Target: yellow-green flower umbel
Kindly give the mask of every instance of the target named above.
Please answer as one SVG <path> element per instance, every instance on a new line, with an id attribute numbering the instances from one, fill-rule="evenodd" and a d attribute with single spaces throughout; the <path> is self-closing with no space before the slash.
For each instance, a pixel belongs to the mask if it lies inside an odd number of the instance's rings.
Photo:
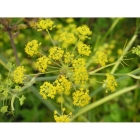
<path id="1" fill-rule="evenodd" d="M 114 77 L 113 75 L 107 73 L 107 75 L 106 73 L 107 78 L 108 79 L 104 80 L 105 86 L 106 84 L 107 91 L 115 92 L 113 91 L 115 91 L 115 87 L 117 87 L 117 82 Z"/>
<path id="2" fill-rule="evenodd" d="M 30 56 L 32 57 L 33 56 L 37 54 L 38 52 L 39 46 L 42 44 L 37 42 L 39 41 L 35 40 L 31 40 L 33 41 L 28 42 L 25 48 L 25 52 Z"/>
<path id="3" fill-rule="evenodd" d="M 22 84 L 25 78 L 24 75 L 26 71 L 24 67 L 25 66 L 18 66 L 14 71 L 13 76 L 14 78 L 14 82 L 17 83 Z"/>

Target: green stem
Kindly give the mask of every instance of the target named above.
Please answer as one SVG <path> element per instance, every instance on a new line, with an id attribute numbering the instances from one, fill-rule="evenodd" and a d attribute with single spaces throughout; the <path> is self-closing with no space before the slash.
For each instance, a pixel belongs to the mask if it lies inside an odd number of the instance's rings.
<path id="1" fill-rule="evenodd" d="M 102 44 L 106 38 L 112 31 L 120 20 L 122 18 L 119 18 L 115 19 L 113 23 L 109 29 L 103 37 L 100 42 L 100 44 Z"/>
<path id="2" fill-rule="evenodd" d="M 93 71 L 89 72 L 89 75 L 92 75 L 101 70 L 108 67 L 113 65 L 117 63 L 115 62 L 110 64 L 109 64 L 105 66 L 99 68 Z"/>
<path id="3" fill-rule="evenodd" d="M 47 32 L 50 38 L 53 45 L 54 47 L 55 45 L 55 44 L 48 30 L 47 31 Z"/>
<path id="4" fill-rule="evenodd" d="M 127 45 L 123 53 L 117 61 L 112 70 L 111 73 L 112 75 L 114 73 L 123 59 L 123 58 L 126 54 L 132 45 L 135 40 L 137 36 L 138 35 L 133 35 L 133 36 Z"/>
<path id="5" fill-rule="evenodd" d="M 108 96 L 101 99 L 83 108 L 78 111 L 75 115 L 73 119 L 77 118 L 77 117 L 86 112 L 102 104 L 115 98 L 125 93 L 129 93 L 128 92 L 137 88 L 138 88 L 138 85 L 133 85 L 135 86 L 131 86 L 127 88 L 123 89 L 121 89 L 121 90 L 114 93 L 110 95 L 108 95 Z"/>
<path id="6" fill-rule="evenodd" d="M 118 76 L 125 76 L 129 74 L 126 73 L 121 73 L 123 74 L 119 73 L 121 74 L 117 73 L 119 74 L 116 73 L 111 75 Z M 106 76 L 106 73 L 95 73 L 91 75 L 100 76 Z"/>
<path id="7" fill-rule="evenodd" d="M 76 48 L 78 43 L 79 43 L 80 39 L 80 37 L 74 48 L 72 52 L 73 54 Z"/>

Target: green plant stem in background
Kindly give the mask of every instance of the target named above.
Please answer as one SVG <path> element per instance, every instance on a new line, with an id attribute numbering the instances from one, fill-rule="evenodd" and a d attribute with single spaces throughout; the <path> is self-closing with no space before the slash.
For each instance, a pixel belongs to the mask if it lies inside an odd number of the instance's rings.
<path id="1" fill-rule="evenodd" d="M 93 75 L 97 72 L 103 69 L 116 64 L 116 62 L 109 64 L 105 66 L 99 68 L 90 72 L 89 71 L 89 75 Z"/>
<path id="2" fill-rule="evenodd" d="M 110 34 L 118 23 L 121 19 L 122 18 L 116 18 L 109 29 L 103 37 L 100 42 L 101 45 L 104 41 L 105 41 L 106 37 Z"/>
<path id="3" fill-rule="evenodd" d="M 104 103 L 117 97 L 123 94 L 135 89 L 138 88 L 138 85 L 133 85 L 135 86 L 131 86 L 116 92 L 110 95 L 108 95 L 108 96 L 101 99 L 89 105 L 88 105 L 85 107 L 81 109 L 76 113 L 75 114 L 74 118 L 73 119 L 73 120 L 79 116 L 80 115 L 81 115 L 86 112 Z"/>
<path id="4" fill-rule="evenodd" d="M 134 34 L 133 36 L 127 45 L 124 51 L 123 52 L 123 53 L 117 61 L 112 70 L 111 69 L 111 74 L 113 74 L 117 69 L 119 65 L 123 59 L 123 58 L 131 47 L 135 40 L 137 36 L 137 35 Z"/>

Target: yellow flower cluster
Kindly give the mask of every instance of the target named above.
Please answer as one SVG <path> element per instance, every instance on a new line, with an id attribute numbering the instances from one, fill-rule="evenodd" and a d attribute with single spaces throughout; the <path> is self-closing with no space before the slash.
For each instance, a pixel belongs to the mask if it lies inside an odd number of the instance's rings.
<path id="1" fill-rule="evenodd" d="M 16 83 L 22 84 L 25 78 L 24 75 L 26 71 L 24 68 L 24 66 L 19 66 L 14 70 L 13 75 L 15 84 Z"/>
<path id="2" fill-rule="evenodd" d="M 74 19 L 73 18 L 70 18 L 66 19 L 67 24 L 68 23 L 70 23 L 74 22 Z"/>
<path id="3" fill-rule="evenodd" d="M 111 75 L 107 73 L 106 75 L 107 77 L 106 81 L 105 79 L 104 82 L 106 85 L 107 91 L 115 92 L 113 91 L 115 91 L 115 87 L 117 87 L 117 83 L 113 75 Z"/>
<path id="4" fill-rule="evenodd" d="M 48 82 L 43 82 L 45 83 L 41 86 L 40 87 L 40 93 L 39 91 L 40 95 L 44 98 L 42 99 L 47 99 L 47 97 L 54 98 L 56 93 L 56 89 L 53 85 Z"/>
<path id="5" fill-rule="evenodd" d="M 89 93 L 89 90 L 86 90 L 85 93 L 83 88 L 80 88 L 80 89 L 73 93 L 73 103 L 76 107 L 77 106 L 83 107 L 88 104 L 91 99 L 91 98 L 88 93 Z"/>
<path id="6" fill-rule="evenodd" d="M 72 64 L 73 68 L 72 80 L 73 80 L 75 84 L 84 84 L 88 79 L 88 73 L 85 67 L 85 59 L 83 58 L 79 58 L 74 60 L 73 60 Z"/>
<path id="7" fill-rule="evenodd" d="M 62 32 L 60 35 L 60 39 L 58 40 L 65 42 L 63 43 L 72 44 L 76 42 L 76 38 L 73 33 Z"/>
<path id="8" fill-rule="evenodd" d="M 49 51 L 49 58 L 53 60 L 60 60 L 58 59 L 62 58 L 63 54 L 64 54 L 64 50 L 62 48 L 55 46 L 56 47 L 52 47 Z"/>
<path id="9" fill-rule="evenodd" d="M 73 61 L 74 59 L 74 54 L 69 52 L 66 52 L 64 55 L 64 62 L 67 64 Z"/>
<path id="10" fill-rule="evenodd" d="M 98 51 L 97 51 L 95 55 L 97 56 L 92 58 L 95 58 L 96 62 L 97 64 L 98 62 L 101 66 L 105 66 L 106 64 L 107 61 L 108 63 L 107 56 L 104 52 Z"/>
<path id="11" fill-rule="evenodd" d="M 42 44 L 37 42 L 39 41 L 35 40 L 31 40 L 33 41 L 28 42 L 25 48 L 25 52 L 30 56 L 32 57 L 33 56 L 37 54 L 38 52 L 39 46 Z"/>
<path id="12" fill-rule="evenodd" d="M 87 37 L 87 36 L 92 34 L 92 30 L 91 32 L 89 28 L 87 27 L 89 26 L 84 25 L 79 27 L 78 26 L 77 30 L 80 35 Z"/>
<path id="13" fill-rule="evenodd" d="M 78 68 L 85 67 L 85 63 L 86 65 L 85 60 L 84 58 L 79 58 L 77 59 L 76 59 L 72 61 L 72 65 L 74 68 Z"/>
<path id="14" fill-rule="evenodd" d="M 37 31 L 48 30 L 52 30 L 54 22 L 50 19 L 44 19 L 43 21 L 43 19 L 37 22 L 37 29 L 38 27 Z"/>
<path id="15" fill-rule="evenodd" d="M 51 63 L 50 59 L 45 56 L 41 56 L 43 57 L 38 58 L 35 64 L 36 69 L 41 72 L 44 73 L 46 70 L 48 66 L 48 64 L 52 64 Z"/>
<path id="16" fill-rule="evenodd" d="M 85 67 L 80 67 L 82 68 L 78 68 L 73 70 L 73 74 L 72 77 L 75 84 L 84 84 L 87 80 L 88 82 L 88 76 L 89 78 L 88 73 Z"/>
<path id="17" fill-rule="evenodd" d="M 84 55 L 89 56 L 91 52 L 90 47 L 91 46 L 81 43 L 79 43 L 77 47 L 78 47 L 78 53 Z"/>
<path id="18" fill-rule="evenodd" d="M 72 117 L 73 117 L 72 113 L 71 112 L 67 115 L 63 115 L 63 114 L 65 110 L 65 108 L 63 108 L 62 111 L 63 112 L 62 115 L 59 115 L 57 111 L 55 109 L 54 114 L 54 118 L 56 122 L 70 122 Z"/>
<path id="19" fill-rule="evenodd" d="M 68 81 L 64 75 L 60 75 L 62 76 L 55 80 L 57 81 L 54 82 L 55 88 L 56 86 L 57 93 L 62 94 L 62 93 L 67 94 L 69 94 L 71 87 L 71 82 L 69 80 Z"/>

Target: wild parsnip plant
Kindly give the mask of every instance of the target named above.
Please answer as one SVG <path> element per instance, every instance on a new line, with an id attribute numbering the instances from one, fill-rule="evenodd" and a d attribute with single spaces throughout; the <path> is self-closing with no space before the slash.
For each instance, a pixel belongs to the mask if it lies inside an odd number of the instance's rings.
<path id="1" fill-rule="evenodd" d="M 75 121 L 78 116 L 85 121 L 90 121 L 83 114 L 96 107 L 121 95 L 136 89 L 139 88 L 139 82 L 140 76 L 136 75 L 140 73 L 140 68 L 124 73 L 116 73 L 117 69 L 127 67 L 131 58 L 129 58 L 129 54 L 136 54 L 138 58 L 140 55 L 140 46 L 133 47 L 133 44 L 136 39 L 139 29 L 139 20 L 138 20 L 135 32 L 131 39 L 124 45 L 123 49 L 118 50 L 119 57 L 115 59 L 111 57 L 109 51 L 114 48 L 114 43 L 111 44 L 109 50 L 105 47 L 96 47 L 97 43 L 93 48 L 93 44 L 88 44 L 87 42 L 92 39 L 93 31 L 86 24 L 78 26 L 73 24 L 74 20 L 73 18 L 68 18 L 67 21 L 68 26 L 65 28 L 60 24 L 55 23 L 55 19 L 50 19 L 44 18 L 28 22 L 29 25 L 35 30 L 35 34 L 41 33 L 46 35 L 44 39 L 46 42 L 46 49 L 43 48 L 44 44 L 36 38 L 29 40 L 24 44 L 22 52 L 26 52 L 26 57 L 32 62 L 32 74 L 28 69 L 29 65 L 24 65 L 19 60 L 16 49 L 16 46 L 14 42 L 13 31 L 18 31 L 22 29 L 29 29 L 23 24 L 18 24 L 11 25 L 11 19 L 0 19 L 1 31 L 6 31 L 9 35 L 16 62 L 15 65 L 9 61 L 7 64 L 0 54 L 1 63 L 8 71 L 7 76 L 3 78 L 3 72 L 0 76 L 0 96 L 1 104 L 0 113 L 14 114 L 16 112 L 15 99 L 19 100 L 20 105 L 24 105 L 24 101 L 26 101 L 26 95 L 24 95 L 26 90 L 30 89 L 30 94 L 32 93 L 35 85 L 39 84 L 37 95 L 41 101 L 52 106 L 53 110 L 52 116 L 56 122 L 68 122 Z M 128 77 L 138 80 L 133 85 L 119 89 L 122 80 L 124 80 Z M 117 18 L 104 36 L 100 41 L 102 46 L 105 39 L 121 19 Z M 105 92 L 106 96 L 94 102 L 93 97 L 99 92 Z M 93 88 L 95 84 L 99 84 L 98 90 Z M 56 34 L 50 34 L 53 30 Z M 53 107 L 56 103 L 59 107 Z"/>

